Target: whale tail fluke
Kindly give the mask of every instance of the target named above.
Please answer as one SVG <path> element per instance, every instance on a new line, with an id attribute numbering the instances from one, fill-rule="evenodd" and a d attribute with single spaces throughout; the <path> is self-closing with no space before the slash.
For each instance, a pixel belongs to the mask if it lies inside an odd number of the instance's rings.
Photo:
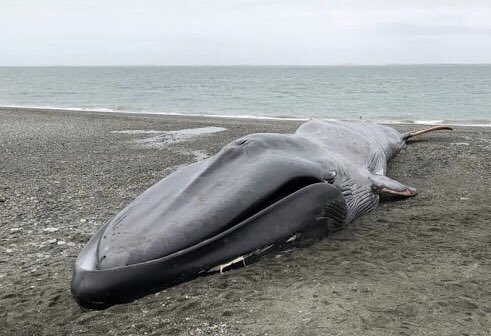
<path id="1" fill-rule="evenodd" d="M 438 130 L 453 130 L 451 127 L 447 126 L 434 126 L 429 128 L 415 131 L 405 133 L 402 135 L 404 140 L 407 140 L 413 137 L 424 134 L 430 132 Z"/>

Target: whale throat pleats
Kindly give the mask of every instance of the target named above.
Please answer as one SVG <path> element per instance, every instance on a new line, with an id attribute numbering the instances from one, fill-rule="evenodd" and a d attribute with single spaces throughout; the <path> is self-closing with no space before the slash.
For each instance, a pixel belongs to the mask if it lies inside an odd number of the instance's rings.
<path id="1" fill-rule="evenodd" d="M 346 180 L 339 186 L 345 199 L 347 208 L 346 221 L 345 223 L 347 224 L 351 222 L 357 218 L 371 211 L 377 207 L 379 200 L 379 198 L 368 185 L 363 184 L 358 186 L 354 179 L 350 178 Z"/>

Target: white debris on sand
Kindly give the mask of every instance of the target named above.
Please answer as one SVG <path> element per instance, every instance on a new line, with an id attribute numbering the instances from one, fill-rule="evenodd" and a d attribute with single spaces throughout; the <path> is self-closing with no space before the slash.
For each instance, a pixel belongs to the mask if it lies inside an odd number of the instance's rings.
<path id="1" fill-rule="evenodd" d="M 154 148 L 163 148 L 171 144 L 183 142 L 187 141 L 195 137 L 200 136 L 211 134 L 227 130 L 226 128 L 220 127 L 208 127 L 185 129 L 170 131 L 140 130 L 128 130 L 114 131 L 110 133 L 134 134 L 132 135 L 145 134 L 155 134 L 157 135 L 148 138 L 140 139 L 133 141 L 136 143 L 147 147 Z"/>
<path id="2" fill-rule="evenodd" d="M 53 227 L 45 227 L 47 228 L 43 228 L 42 231 L 47 232 L 52 232 L 50 233 L 58 231 L 60 229 Z"/>

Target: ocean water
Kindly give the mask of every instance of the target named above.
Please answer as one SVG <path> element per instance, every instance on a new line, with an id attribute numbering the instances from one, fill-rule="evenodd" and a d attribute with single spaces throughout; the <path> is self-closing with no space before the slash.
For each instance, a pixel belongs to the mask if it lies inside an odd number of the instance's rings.
<path id="1" fill-rule="evenodd" d="M 286 118 L 360 119 L 388 122 L 401 122 L 439 124 L 463 124 L 491 126 L 491 65 L 409 65 L 405 66 L 330 66 L 322 67 L 264 66 L 202 67 L 0 67 L 0 106 L 11 106 L 63 108 L 86 110 L 150 113 Z"/>

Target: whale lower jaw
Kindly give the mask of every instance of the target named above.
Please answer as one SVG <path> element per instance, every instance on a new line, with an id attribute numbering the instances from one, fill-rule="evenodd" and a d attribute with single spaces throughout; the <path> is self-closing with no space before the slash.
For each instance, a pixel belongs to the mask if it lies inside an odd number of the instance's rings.
<path id="1" fill-rule="evenodd" d="M 255 256 L 274 246 L 280 245 L 292 239 L 307 241 L 320 239 L 329 232 L 341 228 L 346 222 L 346 204 L 340 189 L 330 184 L 319 182 L 307 186 L 293 193 L 228 229 L 195 245 L 160 258 L 126 266 L 104 269 L 97 269 L 97 246 L 107 226 L 103 226 L 84 248 L 77 259 L 72 280 L 71 291 L 76 301 L 83 307 L 94 309 L 104 309 L 115 304 L 126 303 L 210 271 L 220 271 L 229 266 L 246 261 L 247 257 Z"/>

